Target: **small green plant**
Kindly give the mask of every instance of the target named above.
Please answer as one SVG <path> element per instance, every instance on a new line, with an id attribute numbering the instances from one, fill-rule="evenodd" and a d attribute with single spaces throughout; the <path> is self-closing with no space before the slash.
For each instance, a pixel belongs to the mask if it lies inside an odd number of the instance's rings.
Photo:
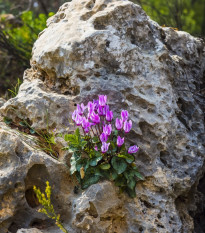
<path id="1" fill-rule="evenodd" d="M 16 97 L 19 91 L 20 86 L 22 83 L 22 82 L 18 77 L 16 85 L 12 85 L 12 89 L 8 89 L 8 90 L 11 94 L 12 99 L 13 98 Z"/>
<path id="2" fill-rule="evenodd" d="M 21 25 L 15 27 L 12 25 L 7 24 L 3 31 L 12 45 L 18 52 L 23 61 L 27 62 L 28 59 L 28 62 L 31 56 L 31 52 L 33 45 L 34 42 L 37 38 L 39 33 L 46 28 L 46 22 L 47 18 L 55 14 L 51 11 L 48 16 L 44 14 L 40 14 L 36 16 L 33 11 L 27 11 L 22 13 L 21 18 Z"/>
<path id="3" fill-rule="evenodd" d="M 34 191 L 40 204 L 44 207 L 38 210 L 38 211 L 45 214 L 46 215 L 50 218 L 54 220 L 55 220 L 55 224 L 65 233 L 69 233 L 68 232 L 65 228 L 60 220 L 60 215 L 55 213 L 53 205 L 51 203 L 51 186 L 50 186 L 48 181 L 47 180 L 46 185 L 45 194 L 40 191 L 40 189 L 35 186 L 33 188 Z"/>
<path id="4" fill-rule="evenodd" d="M 77 126 L 82 128 L 83 135 L 79 134 L 81 129 L 77 128 L 74 134 L 68 134 L 64 135 L 64 139 L 68 142 L 68 147 L 64 148 L 70 151 L 72 154 L 70 161 L 71 168 L 70 169 L 71 174 L 74 174 L 80 184 L 82 189 L 86 189 L 91 185 L 98 182 L 99 180 L 106 179 L 113 181 L 122 191 L 126 191 L 130 197 L 136 197 L 135 189 L 137 180 L 143 180 L 144 178 L 139 172 L 136 166 L 134 153 L 135 153 L 140 149 L 135 145 L 132 146 L 127 150 L 124 143 L 123 133 L 127 133 L 131 130 L 132 124 L 131 120 L 128 120 L 129 115 L 127 111 L 123 110 L 121 113 L 121 119 L 116 118 L 115 125 L 117 130 L 113 129 L 112 124 L 113 113 L 109 110 L 109 106 L 106 104 L 107 96 L 100 95 L 98 100 L 93 100 L 93 102 L 89 102 L 87 106 L 81 105 L 77 105 L 77 109 L 72 113 L 72 118 Z"/>
<path id="5" fill-rule="evenodd" d="M 58 151 L 57 153 L 56 148 L 55 135 L 56 135 L 55 131 L 52 131 L 50 134 L 47 130 L 45 131 L 38 131 L 34 129 L 28 121 L 28 120 L 21 119 L 19 122 L 13 122 L 10 118 L 4 117 L 4 119 L 3 119 L 6 124 L 12 128 L 16 128 L 21 132 L 35 136 L 33 139 L 38 146 L 39 149 L 42 150 L 48 154 L 55 159 L 58 158 Z"/>

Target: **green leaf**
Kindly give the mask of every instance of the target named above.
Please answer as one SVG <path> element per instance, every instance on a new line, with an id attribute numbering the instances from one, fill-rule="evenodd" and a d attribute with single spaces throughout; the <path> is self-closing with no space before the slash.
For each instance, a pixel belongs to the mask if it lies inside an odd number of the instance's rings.
<path id="1" fill-rule="evenodd" d="M 118 130 L 115 130 L 113 134 L 115 134 L 113 135 L 117 137 L 118 135 Z"/>
<path id="2" fill-rule="evenodd" d="M 100 176 L 99 175 L 95 175 L 95 174 L 91 176 L 87 176 L 87 174 L 82 181 L 81 179 L 81 188 L 84 189 L 88 188 L 89 186 L 96 183 L 100 180 Z"/>
<path id="3" fill-rule="evenodd" d="M 135 188 L 131 189 L 130 188 L 126 188 L 126 191 L 131 198 L 132 198 L 136 197 L 136 193 Z"/>
<path id="4" fill-rule="evenodd" d="M 87 141 L 83 141 L 85 140 L 81 141 L 80 145 L 82 148 L 83 150 L 86 145 L 87 145 Z"/>
<path id="5" fill-rule="evenodd" d="M 80 139 L 80 131 L 78 127 L 75 131 L 75 136 L 76 134 L 77 139 Z"/>
<path id="6" fill-rule="evenodd" d="M 96 166 L 98 162 L 102 159 L 102 156 L 98 157 L 95 157 L 91 159 L 89 163 L 90 163 L 90 166 Z"/>
<path id="7" fill-rule="evenodd" d="M 142 174 L 137 171 L 134 171 L 135 176 L 141 180 L 144 180 L 144 178 Z"/>
<path id="8" fill-rule="evenodd" d="M 95 135 L 92 139 L 92 142 L 95 143 L 99 142 L 99 138 L 96 136 Z"/>
<path id="9" fill-rule="evenodd" d="M 102 156 L 101 152 L 94 150 L 94 153 L 96 157 L 102 157 Z"/>
<path id="10" fill-rule="evenodd" d="M 88 169 L 89 165 L 89 160 L 85 159 L 86 158 L 82 159 L 81 158 L 77 160 L 76 163 L 76 168 L 79 173 L 82 166 L 83 168 L 84 166 L 84 171 L 86 171 Z"/>
<path id="11" fill-rule="evenodd" d="M 24 121 L 20 121 L 19 124 L 20 125 L 24 127 L 27 127 L 27 125 Z"/>
<path id="12" fill-rule="evenodd" d="M 36 133 L 35 130 L 31 129 L 29 130 L 31 134 L 35 134 Z"/>
<path id="13" fill-rule="evenodd" d="M 49 140 L 51 142 L 49 143 L 56 144 L 55 139 L 54 135 L 53 137 L 52 135 Z"/>
<path id="14" fill-rule="evenodd" d="M 76 165 L 77 161 L 80 159 L 76 153 L 72 153 L 74 154 L 71 156 L 70 162 L 71 166 L 70 171 L 72 175 L 76 170 L 77 172 Z"/>
<path id="15" fill-rule="evenodd" d="M 118 176 L 117 172 L 112 168 L 111 171 L 110 176 L 110 180 L 115 180 Z"/>
<path id="16" fill-rule="evenodd" d="M 79 144 L 78 137 L 77 139 L 76 135 L 69 134 L 65 134 L 64 139 L 65 141 L 69 141 L 71 144 L 78 145 Z"/>
<path id="17" fill-rule="evenodd" d="M 111 163 L 113 167 L 117 172 L 119 174 L 123 173 L 126 169 L 127 167 L 127 163 L 123 160 L 125 159 L 120 158 L 116 156 L 112 158 Z"/>
<path id="18" fill-rule="evenodd" d="M 135 159 L 133 155 L 127 154 L 126 155 L 122 154 L 118 154 L 117 156 L 121 158 L 124 158 L 127 162 L 128 163 L 132 163 L 134 160 Z"/>
<path id="19" fill-rule="evenodd" d="M 71 163 L 70 171 L 71 175 L 75 173 L 77 171 L 76 166 L 76 164 L 74 162 L 72 165 Z"/>
<path id="20" fill-rule="evenodd" d="M 105 163 L 107 164 L 101 164 L 100 167 L 102 170 L 107 170 L 111 168 L 109 167 L 111 167 L 109 163 Z"/>
<path id="21" fill-rule="evenodd" d="M 128 187 L 131 189 L 135 188 L 136 184 L 136 182 L 135 178 L 130 178 L 132 179 L 127 180 Z"/>
<path id="22" fill-rule="evenodd" d="M 127 182 L 124 176 L 118 176 L 115 180 L 115 185 L 119 187 L 122 187 L 127 185 Z"/>
<path id="23" fill-rule="evenodd" d="M 8 125 L 12 123 L 12 120 L 10 118 L 5 117 L 4 116 L 3 121 Z"/>

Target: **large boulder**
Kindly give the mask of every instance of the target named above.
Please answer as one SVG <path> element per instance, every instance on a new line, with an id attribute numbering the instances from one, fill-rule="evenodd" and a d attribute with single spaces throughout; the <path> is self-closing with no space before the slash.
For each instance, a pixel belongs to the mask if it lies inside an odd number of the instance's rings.
<path id="1" fill-rule="evenodd" d="M 46 29 L 40 33 L 38 40 L 34 44 L 30 70 L 25 71 L 24 80 L 16 97 L 4 103 L 0 110 L 2 115 L 17 123 L 20 119 L 28 120 L 33 128 L 40 130 L 56 130 L 62 133 L 73 129 L 69 119 L 76 104 L 81 102 L 85 103 L 101 94 L 106 94 L 116 117 L 122 109 L 128 110 L 134 126 L 127 139 L 132 143 L 138 144 L 140 148 L 136 161 L 140 171 L 145 177 L 145 181 L 138 183 L 136 187 L 137 197 L 133 199 L 122 193 L 110 182 L 106 181 L 90 186 L 86 191 L 73 192 L 75 185 L 64 163 L 68 162 L 69 155 L 63 154 L 61 161 L 57 161 L 42 151 L 36 151 L 34 142 L 1 123 L 0 136 L 0 206 L 0 228 L 23 232 L 27 230 L 21 228 L 35 227 L 44 232 L 59 232 L 46 217 L 36 211 L 37 207 L 32 189 L 33 184 L 43 188 L 47 179 L 53 184 L 53 199 L 57 212 L 61 214 L 64 224 L 70 232 L 121 233 L 181 232 L 188 233 L 194 231 L 194 216 L 198 214 L 197 203 L 203 200 L 205 191 L 201 184 L 200 193 L 196 189 L 204 170 L 204 121 L 201 89 L 204 85 L 203 76 L 205 72 L 205 51 L 203 42 L 187 33 L 168 28 L 161 27 L 147 16 L 140 6 L 128 1 L 106 0 L 75 0 L 64 4 L 55 15 L 48 20 Z M 200 228 L 195 221 L 195 227 Z"/>

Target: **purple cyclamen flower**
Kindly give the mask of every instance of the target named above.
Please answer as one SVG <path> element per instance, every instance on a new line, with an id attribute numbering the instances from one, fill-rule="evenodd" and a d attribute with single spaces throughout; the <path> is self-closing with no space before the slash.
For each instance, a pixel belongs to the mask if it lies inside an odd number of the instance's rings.
<path id="1" fill-rule="evenodd" d="M 77 104 L 77 110 L 76 110 L 79 115 L 83 115 L 83 112 L 79 104 Z"/>
<path id="2" fill-rule="evenodd" d="M 86 128 L 84 128 L 84 132 L 87 133 L 89 132 L 90 128 L 88 127 Z"/>
<path id="3" fill-rule="evenodd" d="M 110 143 L 102 142 L 101 151 L 102 153 L 106 153 L 108 150 Z"/>
<path id="4" fill-rule="evenodd" d="M 99 105 L 101 106 L 105 106 L 106 105 L 107 97 L 106 95 L 99 95 Z"/>
<path id="5" fill-rule="evenodd" d="M 96 144 L 94 148 L 96 152 L 97 150 L 98 152 L 98 148 Z"/>
<path id="6" fill-rule="evenodd" d="M 129 146 L 128 153 L 132 154 L 130 153 L 136 153 L 139 149 L 140 148 L 135 145 L 130 147 Z"/>
<path id="7" fill-rule="evenodd" d="M 97 111 L 99 106 L 99 100 L 93 100 L 94 108 L 95 111 Z"/>
<path id="8" fill-rule="evenodd" d="M 84 112 L 87 107 L 87 104 L 86 106 L 82 103 L 81 102 L 81 107 L 83 114 Z"/>
<path id="9" fill-rule="evenodd" d="M 80 126 L 82 124 L 82 120 L 83 120 L 82 116 L 81 116 L 78 114 L 76 114 L 75 122 L 77 126 Z"/>
<path id="10" fill-rule="evenodd" d="M 105 116 L 106 114 L 106 109 L 104 105 L 104 107 L 100 106 L 98 108 L 98 114 L 101 116 Z"/>
<path id="11" fill-rule="evenodd" d="M 103 133 L 107 134 L 109 137 L 112 131 L 112 127 L 110 123 L 109 125 L 107 125 L 103 126 Z"/>
<path id="12" fill-rule="evenodd" d="M 89 101 L 87 106 L 89 114 L 90 112 L 91 114 L 94 110 L 95 106 L 95 104 L 94 104 L 90 101 Z"/>
<path id="13" fill-rule="evenodd" d="M 106 113 L 106 120 L 109 122 L 111 122 L 113 117 L 113 112 L 108 110 Z"/>
<path id="14" fill-rule="evenodd" d="M 90 116 L 90 119 L 95 123 L 97 124 L 100 123 L 100 118 L 98 114 L 95 114 L 94 110 Z"/>
<path id="15" fill-rule="evenodd" d="M 116 118 L 115 127 L 116 125 L 117 130 L 121 130 L 123 126 L 123 122 L 122 119 L 120 119 Z"/>
<path id="16" fill-rule="evenodd" d="M 124 123 L 124 129 L 125 133 L 127 133 L 131 130 L 132 126 L 132 121 L 131 120 L 127 121 L 127 119 Z"/>
<path id="17" fill-rule="evenodd" d="M 124 144 L 124 138 L 121 138 L 119 135 L 117 138 L 117 146 L 120 147 Z"/>
<path id="18" fill-rule="evenodd" d="M 108 135 L 103 132 L 100 136 L 101 143 L 102 142 L 106 142 L 108 139 Z"/>
<path id="19" fill-rule="evenodd" d="M 74 112 L 72 114 L 72 119 L 75 123 L 75 120 L 77 112 L 75 109 Z"/>
<path id="20" fill-rule="evenodd" d="M 126 120 L 128 120 L 129 115 L 128 111 L 124 110 L 122 110 L 121 113 L 121 117 L 124 123 Z"/>
<path id="21" fill-rule="evenodd" d="M 90 123 L 87 118 L 86 120 L 86 117 L 83 117 L 82 122 L 82 126 L 85 130 L 85 128 L 89 128 L 90 127 Z"/>

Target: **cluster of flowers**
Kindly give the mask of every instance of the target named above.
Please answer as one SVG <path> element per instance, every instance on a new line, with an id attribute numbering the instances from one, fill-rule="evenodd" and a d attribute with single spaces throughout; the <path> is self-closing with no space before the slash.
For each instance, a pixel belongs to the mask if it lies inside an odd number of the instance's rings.
<path id="1" fill-rule="evenodd" d="M 93 136 L 98 136 L 102 142 L 101 151 L 102 153 L 106 153 L 108 151 L 110 143 L 107 143 L 108 139 L 112 132 L 112 128 L 113 112 L 109 109 L 109 105 L 106 104 L 107 100 L 107 95 L 99 95 L 99 100 L 93 100 L 93 102 L 89 101 L 86 106 L 82 103 L 81 105 L 77 104 L 77 108 L 72 114 L 72 118 L 76 125 L 82 127 L 84 134 L 91 134 L 92 131 Z M 132 126 L 132 121 L 128 119 L 130 114 L 125 110 L 121 110 L 121 118 L 116 118 L 115 122 L 115 126 L 118 131 L 123 130 L 126 134 L 131 130 Z M 136 153 L 139 148 L 135 145 L 128 148 L 128 153 Z M 117 146 L 120 147 L 124 144 L 124 139 L 119 136 L 117 138 Z M 94 148 L 97 150 L 97 147 Z"/>

